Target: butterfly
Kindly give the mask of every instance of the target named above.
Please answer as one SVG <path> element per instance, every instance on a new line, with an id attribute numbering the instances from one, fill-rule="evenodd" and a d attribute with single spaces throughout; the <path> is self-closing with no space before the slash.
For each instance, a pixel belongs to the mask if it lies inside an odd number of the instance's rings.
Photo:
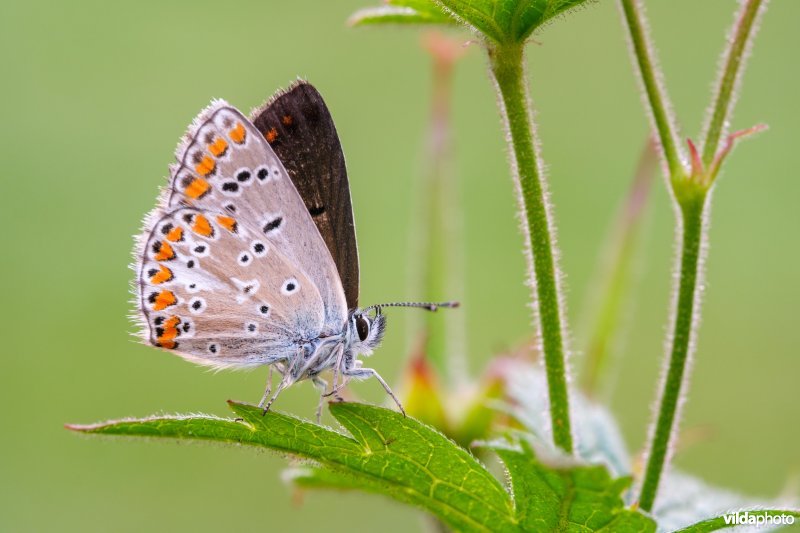
<path id="1" fill-rule="evenodd" d="M 458 303 L 398 302 L 358 308 L 359 262 L 348 179 L 342 150 L 332 118 L 319 92 L 309 83 L 301 81 L 276 95 L 248 118 L 223 100 L 215 100 L 195 118 L 176 151 L 176 163 L 170 166 L 169 184 L 162 192 L 159 204 L 146 218 L 135 249 L 137 319 L 145 342 L 196 363 L 216 368 L 250 368 L 269 365 L 268 384 L 259 404 L 265 414 L 283 389 L 306 378 L 321 389 L 319 419 L 323 398 L 337 395 L 350 379 L 376 378 L 403 413 L 403 407 L 384 379 L 373 369 L 365 367 L 359 356 L 369 356 L 381 342 L 387 323 L 382 307 L 418 307 L 433 311 L 440 307 L 457 307 Z M 334 373 L 331 389 L 320 376 L 325 370 Z M 273 369 L 283 376 L 273 394 L 272 384 Z"/>

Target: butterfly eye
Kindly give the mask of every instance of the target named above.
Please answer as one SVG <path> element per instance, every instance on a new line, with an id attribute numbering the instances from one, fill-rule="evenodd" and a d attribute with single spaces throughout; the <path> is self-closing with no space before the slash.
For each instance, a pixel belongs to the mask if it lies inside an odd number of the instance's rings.
<path id="1" fill-rule="evenodd" d="M 355 317 L 356 328 L 359 338 L 363 342 L 367 338 L 369 334 L 370 326 L 369 320 L 360 315 Z"/>

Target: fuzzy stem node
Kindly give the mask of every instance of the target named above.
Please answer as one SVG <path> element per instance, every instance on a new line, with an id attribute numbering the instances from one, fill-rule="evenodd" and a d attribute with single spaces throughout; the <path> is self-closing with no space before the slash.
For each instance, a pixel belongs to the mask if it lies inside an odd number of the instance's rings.
<path id="1" fill-rule="evenodd" d="M 723 64 L 705 132 L 702 153 L 703 162 L 708 167 L 717 156 L 720 150 L 720 142 L 723 137 L 735 103 L 735 93 L 741 78 L 741 74 L 757 27 L 757 21 L 766 4 L 766 0 L 744 0 L 730 34 L 730 41 L 728 47 L 723 55 Z"/>

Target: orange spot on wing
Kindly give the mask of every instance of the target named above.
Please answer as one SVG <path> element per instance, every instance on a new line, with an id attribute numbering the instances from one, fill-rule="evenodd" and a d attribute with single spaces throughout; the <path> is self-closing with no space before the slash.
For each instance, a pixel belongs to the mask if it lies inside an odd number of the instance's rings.
<path id="1" fill-rule="evenodd" d="M 178 335 L 178 330 L 175 328 L 165 328 L 163 334 L 157 339 L 161 342 L 165 341 L 171 341 L 175 339 Z"/>
<path id="2" fill-rule="evenodd" d="M 191 229 L 196 233 L 203 236 L 208 237 L 212 236 L 214 232 L 212 227 L 209 221 L 204 215 L 199 214 L 194 217 L 194 223 Z"/>
<path id="3" fill-rule="evenodd" d="M 268 132 L 265 133 L 265 137 L 268 142 L 270 143 L 274 142 L 277 138 L 278 137 L 278 133 L 276 129 L 275 128 L 271 128 Z"/>
<path id="4" fill-rule="evenodd" d="M 223 156 L 226 152 L 228 148 L 228 144 L 222 137 L 218 137 L 214 142 L 209 144 L 209 149 L 212 154 L 216 157 Z"/>
<path id="5" fill-rule="evenodd" d="M 166 236 L 166 239 L 173 242 L 179 242 L 183 240 L 183 229 L 180 227 L 175 227 L 171 230 L 170 230 Z"/>
<path id="6" fill-rule="evenodd" d="M 184 191 L 186 195 L 193 199 L 198 199 L 205 195 L 209 191 L 211 187 L 209 183 L 205 180 L 201 178 L 194 178 L 189 184 Z"/>
<path id="7" fill-rule="evenodd" d="M 153 310 L 160 311 L 176 304 L 177 303 L 177 299 L 175 295 L 172 291 L 168 290 L 163 290 L 156 296 L 154 301 Z"/>
<path id="8" fill-rule="evenodd" d="M 170 269 L 163 265 L 159 265 L 159 271 L 150 277 L 150 281 L 154 284 L 160 284 L 170 281 L 175 277 Z"/>
<path id="9" fill-rule="evenodd" d="M 282 123 L 287 126 L 292 124 L 293 122 L 293 118 L 292 116 L 287 114 L 282 117 Z"/>
<path id="10" fill-rule="evenodd" d="M 176 255 L 173 249 L 170 244 L 164 241 L 160 241 L 157 243 L 158 249 L 153 258 L 157 261 L 166 261 L 174 259 Z"/>
<path id="11" fill-rule="evenodd" d="M 241 144 L 245 141 L 246 137 L 246 131 L 244 125 L 240 122 L 229 132 L 229 136 L 236 144 Z"/>
<path id="12" fill-rule="evenodd" d="M 211 156 L 204 155 L 200 162 L 196 165 L 195 169 L 199 174 L 203 176 L 207 176 L 213 173 L 216 168 L 216 164 L 214 160 Z"/>
<path id="13" fill-rule="evenodd" d="M 166 320 L 162 327 L 158 328 L 157 329 L 156 345 L 168 349 L 173 349 L 177 347 L 177 343 L 175 340 L 180 334 L 178 327 L 181 322 L 180 318 L 177 316 L 173 316 Z"/>
<path id="14" fill-rule="evenodd" d="M 219 215 L 221 216 L 217 216 L 216 221 L 222 226 L 229 231 L 233 233 L 237 232 L 237 223 L 235 219 L 231 217 L 225 216 Z"/>
<path id="15" fill-rule="evenodd" d="M 164 322 L 162 326 L 156 329 L 157 336 L 155 344 L 160 347 L 168 349 L 172 349 L 176 348 L 178 344 L 175 340 L 180 334 L 180 330 L 178 328 L 181 323 L 180 317 L 176 316 L 172 316 Z"/>

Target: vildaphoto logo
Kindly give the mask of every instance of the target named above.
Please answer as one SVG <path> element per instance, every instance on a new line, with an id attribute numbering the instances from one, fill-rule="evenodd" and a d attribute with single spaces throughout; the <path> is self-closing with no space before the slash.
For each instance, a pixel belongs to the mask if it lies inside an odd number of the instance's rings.
<path id="1" fill-rule="evenodd" d="M 781 514 L 752 513 L 746 511 L 744 512 L 734 512 L 723 516 L 726 525 L 753 525 L 757 526 L 778 525 L 792 525 L 796 521 L 794 516 L 781 513 Z"/>

